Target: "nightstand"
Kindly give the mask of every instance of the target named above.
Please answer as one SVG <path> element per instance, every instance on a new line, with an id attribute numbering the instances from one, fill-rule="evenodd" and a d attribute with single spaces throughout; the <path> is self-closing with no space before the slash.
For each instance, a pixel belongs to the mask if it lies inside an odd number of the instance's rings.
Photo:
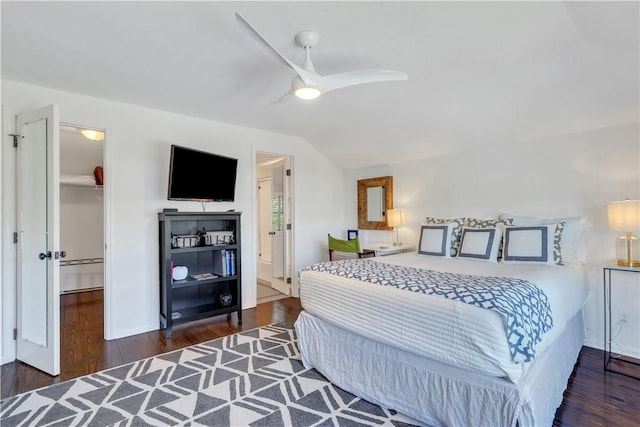
<path id="1" fill-rule="evenodd" d="M 416 247 L 415 245 L 403 244 L 395 246 L 391 243 L 386 243 L 366 242 L 362 244 L 362 249 L 375 251 L 375 254 L 377 257 L 415 251 Z"/>
<path id="2" fill-rule="evenodd" d="M 610 261 L 603 268 L 604 286 L 604 370 L 617 373 L 635 378 L 640 379 L 635 373 L 632 374 L 630 369 L 623 371 L 615 369 L 617 363 L 623 363 L 626 365 L 631 365 L 640 366 L 640 362 L 632 358 L 619 355 L 611 352 L 612 331 L 611 308 L 611 302 L 612 272 L 615 271 L 629 273 L 640 273 L 640 268 L 626 267 L 617 265 L 616 261 Z"/>

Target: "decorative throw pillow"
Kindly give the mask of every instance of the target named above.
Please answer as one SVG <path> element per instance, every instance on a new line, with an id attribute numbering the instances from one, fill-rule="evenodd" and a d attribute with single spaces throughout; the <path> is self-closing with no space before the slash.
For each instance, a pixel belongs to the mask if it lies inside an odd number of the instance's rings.
<path id="1" fill-rule="evenodd" d="M 458 258 L 463 258 L 485 260 L 492 262 L 497 262 L 498 252 L 502 236 L 502 227 L 479 228 L 465 227 L 462 228 L 460 248 L 458 252 Z"/>
<path id="2" fill-rule="evenodd" d="M 508 264 L 523 263 L 531 263 L 555 265 L 564 265 L 562 257 L 561 246 L 562 235 L 565 225 L 564 221 L 556 224 L 524 226 L 505 226 L 504 235 L 503 262 Z"/>
<path id="3" fill-rule="evenodd" d="M 527 216 L 519 215 L 504 212 L 500 214 L 500 218 L 513 220 L 512 224 L 518 226 L 543 225 L 554 224 L 564 222 L 565 226 L 562 234 L 561 251 L 564 263 L 579 264 L 585 264 L 588 244 L 588 240 L 592 224 L 589 221 L 587 217 L 568 217 L 564 218 L 560 217 L 556 218 Z"/>
<path id="4" fill-rule="evenodd" d="M 450 255 L 448 256 L 455 257 L 457 254 L 460 242 L 460 234 L 463 227 L 465 223 L 465 217 L 449 219 L 445 219 L 430 217 L 425 217 L 425 224 L 452 224 L 451 232 Z"/>
<path id="5" fill-rule="evenodd" d="M 485 228 L 505 226 L 512 224 L 513 220 L 509 218 L 497 219 L 482 219 L 466 217 L 465 220 L 465 226 L 469 227 L 478 228 Z M 502 257 L 502 248 L 503 246 L 500 241 L 497 255 L 497 259 L 500 260 Z"/>
<path id="6" fill-rule="evenodd" d="M 436 225 L 423 225 L 422 224 L 418 250 L 418 254 L 436 256 L 440 256 L 449 257 L 451 253 L 451 231 L 454 226 L 450 223 L 446 224 Z"/>

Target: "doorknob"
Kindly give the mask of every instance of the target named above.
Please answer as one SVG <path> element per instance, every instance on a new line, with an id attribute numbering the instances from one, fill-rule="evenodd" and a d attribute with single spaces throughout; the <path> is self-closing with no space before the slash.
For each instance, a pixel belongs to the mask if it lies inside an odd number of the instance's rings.
<path id="1" fill-rule="evenodd" d="M 39 254 L 39 258 L 40 260 L 51 259 L 52 254 L 51 251 L 47 251 L 46 253 L 41 253 Z"/>
<path id="2" fill-rule="evenodd" d="M 60 256 L 61 258 L 65 258 L 67 254 L 66 255 L 66 251 L 62 250 L 61 252 L 60 250 Z"/>

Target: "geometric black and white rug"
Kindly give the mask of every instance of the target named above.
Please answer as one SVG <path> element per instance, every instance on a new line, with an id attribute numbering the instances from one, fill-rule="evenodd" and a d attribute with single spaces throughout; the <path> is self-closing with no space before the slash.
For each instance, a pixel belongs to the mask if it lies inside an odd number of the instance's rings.
<path id="1" fill-rule="evenodd" d="M 157 426 L 335 426 L 409 425 L 414 421 L 394 411 L 380 408 L 336 387 L 314 369 L 306 369 L 300 361 L 294 330 L 272 325 L 239 333 L 135 362 L 11 397 L 0 402 L 0 423 L 1 427 L 16 426 L 60 427 L 75 426 L 131 426 L 136 427 Z"/>

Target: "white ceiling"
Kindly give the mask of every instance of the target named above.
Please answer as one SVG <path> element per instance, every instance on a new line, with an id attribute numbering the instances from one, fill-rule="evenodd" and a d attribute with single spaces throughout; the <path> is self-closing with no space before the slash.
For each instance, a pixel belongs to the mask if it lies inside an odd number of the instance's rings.
<path id="1" fill-rule="evenodd" d="M 549 136 L 639 121 L 639 2 L 126 2 L 1 2 L 2 70 L 3 78 L 234 124 L 302 137 L 345 169 L 451 154 L 461 150 L 503 146 Z M 246 33 L 235 21 L 234 12 L 239 11 L 267 40 L 290 59 L 301 64 L 303 55 L 292 39 L 298 30 L 313 29 L 320 32 L 320 44 L 312 52 L 317 73 L 325 74 L 362 69 L 392 69 L 408 73 L 409 80 L 356 86 L 331 92 L 310 103 L 291 98 L 283 103 L 265 106 L 288 90 L 293 73 Z"/>

